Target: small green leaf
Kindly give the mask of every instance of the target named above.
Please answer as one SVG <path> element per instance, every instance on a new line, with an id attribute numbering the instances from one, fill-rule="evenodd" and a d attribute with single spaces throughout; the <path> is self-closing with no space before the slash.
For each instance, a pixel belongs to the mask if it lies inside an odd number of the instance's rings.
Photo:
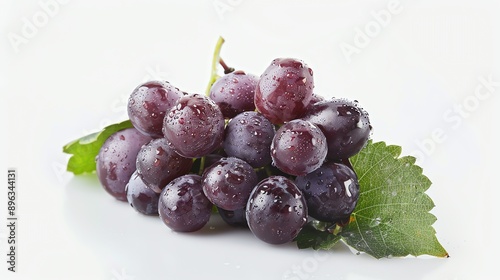
<path id="1" fill-rule="evenodd" d="M 335 235 L 327 231 L 321 231 L 316 229 L 312 225 L 308 224 L 302 229 L 300 233 L 295 240 L 299 249 L 312 248 L 316 250 L 320 249 L 324 250 L 328 250 L 332 248 L 341 239 L 341 235 Z"/>
<path id="2" fill-rule="evenodd" d="M 436 217 L 429 212 L 434 206 L 433 201 L 424 192 L 431 186 L 431 181 L 422 174 L 422 168 L 414 164 L 416 159 L 410 156 L 400 157 L 402 147 L 396 146 L 388 146 L 383 142 L 374 143 L 370 142 L 362 151 L 351 159 L 352 164 L 358 176 L 360 187 L 360 195 L 357 206 L 351 216 L 351 221 L 341 232 L 342 239 L 349 245 L 357 250 L 367 253 L 377 258 L 393 256 L 422 255 L 430 255 L 440 257 L 447 257 L 448 253 L 437 240 L 432 224 L 436 221 Z"/>
<path id="3" fill-rule="evenodd" d="M 121 130 L 132 127 L 132 123 L 128 120 L 120 123 L 109 125 L 99 132 L 98 132 L 82 137 L 67 144 L 63 148 L 63 152 L 72 155 L 69 160 L 67 166 L 67 171 L 74 173 L 75 175 L 92 172 L 96 170 L 96 165 L 95 158 L 98 154 L 99 150 L 107 138 L 114 133 Z"/>

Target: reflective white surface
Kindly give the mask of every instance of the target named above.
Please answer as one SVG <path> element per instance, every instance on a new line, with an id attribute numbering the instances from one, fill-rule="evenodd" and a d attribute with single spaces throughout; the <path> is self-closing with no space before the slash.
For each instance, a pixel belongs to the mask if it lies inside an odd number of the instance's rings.
<path id="1" fill-rule="evenodd" d="M 498 115 L 500 87 L 500 24 L 497 14 L 500 5 L 494 1 L 349 1 L 228 1 L 58 1 L 3 1 L 0 8 L 2 33 L 1 50 L 1 104 L 3 135 L 0 142 L 2 171 L 14 166 L 18 171 L 18 274 L 7 273 L 5 260 L 0 267 L 1 279 L 191 279 L 195 277 L 213 279 L 488 279 L 497 274 L 494 260 L 498 251 L 496 212 L 499 189 L 494 185 L 498 150 Z M 230 228 L 214 217 L 201 232 L 189 234 L 173 233 L 157 218 L 138 215 L 125 203 L 118 202 L 105 193 L 94 176 L 74 176 L 63 171 L 68 157 L 62 153 L 62 146 L 74 139 L 126 118 L 126 100 L 132 89 L 141 82 L 153 78 L 164 78 L 186 92 L 203 92 L 208 81 L 213 48 L 219 35 L 227 39 L 221 54 L 229 65 L 259 75 L 276 56 L 301 58 L 313 68 L 317 93 L 329 97 L 333 96 L 357 99 L 370 114 L 375 140 L 403 146 L 403 154 L 417 154 L 425 173 L 433 183 L 428 193 L 437 206 L 431 211 L 439 218 L 434 225 L 439 240 L 452 256 L 448 260 L 426 257 L 376 260 L 364 254 L 357 255 L 341 244 L 329 253 L 295 249 L 295 244 L 272 246 L 259 241 L 247 231 Z M 7 231 L 5 225 L 0 228 L 0 261 L 5 259 Z M 0 192 L 0 220 L 6 222 L 6 190 Z M 346 56 L 346 47 L 353 52 Z"/>

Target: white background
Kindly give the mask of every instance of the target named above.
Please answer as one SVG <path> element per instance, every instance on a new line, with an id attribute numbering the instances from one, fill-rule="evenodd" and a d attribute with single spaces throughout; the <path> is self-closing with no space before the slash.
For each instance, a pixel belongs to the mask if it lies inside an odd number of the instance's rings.
<path id="1" fill-rule="evenodd" d="M 500 94 L 500 34 L 499 5 L 497 1 L 398 1 L 397 10 L 383 26 L 375 20 L 375 15 L 387 9 L 389 1 L 252 1 L 248 0 L 164 1 L 55 1 L 1 1 L 0 69 L 1 111 L 1 178 L 6 181 L 7 167 L 18 169 L 18 273 L 6 272 L 6 182 L 0 193 L 0 272 L 3 279 L 46 279 L 195 279 L 380 279 L 489 279 L 498 275 L 494 260 L 498 252 L 498 184 L 494 186 L 498 145 L 498 113 Z M 434 225 L 438 238 L 451 256 L 448 260 L 426 257 L 376 260 L 364 254 L 356 255 L 340 244 L 331 253 L 317 255 L 311 250 L 297 250 L 295 244 L 271 246 L 260 241 L 244 230 L 231 230 L 215 219 L 201 232 L 190 234 L 174 234 L 156 218 L 140 216 L 125 203 L 117 202 L 103 191 L 94 175 L 75 177 L 63 171 L 68 158 L 61 146 L 74 139 L 126 118 L 126 100 L 132 89 L 143 81 L 156 78 L 166 79 L 186 92 L 204 92 L 208 79 L 213 48 L 219 35 L 227 39 L 221 54 L 229 65 L 259 75 L 275 57 L 296 57 L 304 60 L 314 71 L 316 94 L 358 99 L 370 115 L 374 129 L 373 140 L 403 146 L 403 154 L 415 154 L 433 184 L 428 192 L 436 204 L 432 212 L 439 218 Z M 341 50 L 348 45 L 357 50 L 348 56 Z M 359 39 L 365 27 L 369 33 L 369 41 Z M 487 89 L 480 79 L 492 80 L 494 85 Z M 301 273 L 289 273 L 298 267 Z"/>

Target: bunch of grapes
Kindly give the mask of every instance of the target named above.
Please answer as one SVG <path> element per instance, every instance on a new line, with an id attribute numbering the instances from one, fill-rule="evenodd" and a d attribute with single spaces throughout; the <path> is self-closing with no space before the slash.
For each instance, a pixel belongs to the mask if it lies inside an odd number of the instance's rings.
<path id="1" fill-rule="evenodd" d="M 206 225 L 215 210 L 229 225 L 248 227 L 257 238 L 272 244 L 280 244 L 292 241 L 309 221 L 319 221 L 335 225 L 345 225 L 356 205 L 359 194 L 358 178 L 348 159 L 358 153 L 368 141 L 371 131 L 368 114 L 354 101 L 342 98 L 325 99 L 314 93 L 313 70 L 301 60 L 290 58 L 274 59 L 260 77 L 239 70 L 227 73 L 213 84 L 208 95 L 188 94 L 164 81 L 152 81 L 139 85 L 131 94 L 128 103 L 128 114 L 133 127 L 115 133 L 105 141 L 97 157 L 97 175 L 104 189 L 118 200 L 127 201 L 137 211 L 146 215 L 159 215 L 164 224 L 175 231 L 186 232 L 197 231 Z"/>

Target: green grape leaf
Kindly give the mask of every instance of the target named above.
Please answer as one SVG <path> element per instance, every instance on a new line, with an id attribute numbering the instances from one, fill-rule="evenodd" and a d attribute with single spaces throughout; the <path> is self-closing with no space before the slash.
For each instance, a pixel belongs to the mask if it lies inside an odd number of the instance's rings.
<path id="1" fill-rule="evenodd" d="M 327 231 L 322 231 L 318 230 L 314 227 L 309 224 L 302 229 L 300 233 L 295 239 L 296 242 L 299 249 L 312 248 L 316 250 L 320 249 L 325 250 L 332 249 L 335 244 L 337 244 L 341 237 L 340 235 L 335 235 Z"/>
<path id="2" fill-rule="evenodd" d="M 434 207 L 434 203 L 425 192 L 430 186 L 431 182 L 422 172 L 422 168 L 415 164 L 415 158 L 409 156 L 401 157 L 401 147 L 392 145 L 388 146 L 383 142 L 374 143 L 370 141 L 357 155 L 351 158 L 352 165 L 358 176 L 360 187 L 360 194 L 358 202 L 349 222 L 338 234 L 345 243 L 358 251 L 365 252 L 376 258 L 428 255 L 439 257 L 448 257 L 448 254 L 436 238 L 434 229 L 432 225 L 436 220 L 435 216 L 428 212 Z M 322 242 L 328 244 L 331 237 L 326 238 L 324 232 L 317 230 L 315 235 L 319 236 L 310 247 L 322 248 Z"/>
<path id="3" fill-rule="evenodd" d="M 95 158 L 98 154 L 99 150 L 107 138 L 114 133 L 121 130 L 132 127 L 131 121 L 127 120 L 119 123 L 110 125 L 106 127 L 101 131 L 84 136 L 67 144 L 63 148 L 63 152 L 72 155 L 69 159 L 67 165 L 67 171 L 74 173 L 76 175 L 86 173 L 90 173 L 96 170 L 96 165 Z"/>

